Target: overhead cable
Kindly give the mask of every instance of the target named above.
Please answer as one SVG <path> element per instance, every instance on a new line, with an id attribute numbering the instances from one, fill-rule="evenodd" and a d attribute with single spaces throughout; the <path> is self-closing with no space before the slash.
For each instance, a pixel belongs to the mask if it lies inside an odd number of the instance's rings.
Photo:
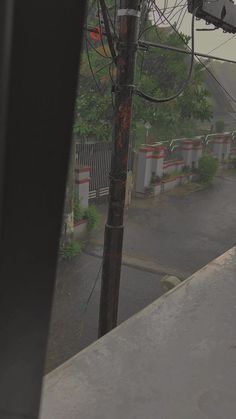
<path id="1" fill-rule="evenodd" d="M 136 94 L 146 100 L 155 103 L 163 103 L 171 101 L 179 97 L 184 91 L 190 82 L 193 70 L 194 58 L 194 50 L 195 46 L 194 39 L 194 34 L 195 36 L 194 30 L 195 16 L 197 9 L 196 9 L 192 15 L 191 31 L 192 35 L 191 39 L 192 45 L 191 63 L 190 64 L 189 73 L 180 90 L 175 94 L 171 96 L 167 97 L 159 98 L 153 97 L 145 93 L 140 90 L 136 90 Z"/>
<path id="2" fill-rule="evenodd" d="M 199 56 L 194 53 L 194 54 L 199 62 L 206 70 L 217 83 L 228 96 L 232 101 L 236 103 L 236 100 L 227 90 L 220 82 L 217 78 L 209 69 L 206 65 L 199 57 Z M 173 29 L 183 42 L 190 51 L 191 55 L 193 52 L 191 48 L 183 37 L 169 20 L 165 17 L 172 29 Z M 231 61 L 234 63 L 236 62 Z M 200 55 L 203 56 L 203 55 L 204 54 Z M 213 56 L 209 57 L 212 58 L 212 57 Z M 225 59 L 224 61 L 226 61 Z"/>

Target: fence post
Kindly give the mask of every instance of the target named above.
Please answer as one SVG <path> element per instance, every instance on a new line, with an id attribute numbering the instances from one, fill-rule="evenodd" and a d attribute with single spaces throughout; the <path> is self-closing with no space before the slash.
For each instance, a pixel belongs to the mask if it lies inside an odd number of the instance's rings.
<path id="1" fill-rule="evenodd" d="M 88 166 L 83 167 L 79 168 L 78 165 L 75 170 L 75 193 L 77 198 L 79 198 L 82 207 L 86 209 L 87 207 L 88 209 L 89 201 L 89 193 L 90 173 L 90 167 Z"/>
<path id="2" fill-rule="evenodd" d="M 186 140 L 182 142 L 182 157 L 184 161 L 186 166 L 188 167 L 192 167 L 192 160 L 193 142 L 192 140 Z"/>
<path id="3" fill-rule="evenodd" d="M 150 184 L 152 168 L 152 163 L 153 147 L 143 146 L 138 151 L 137 165 L 136 174 L 136 192 L 141 194 L 145 193 L 145 190 Z"/>
<path id="4" fill-rule="evenodd" d="M 223 145 L 223 149 L 224 159 L 226 159 L 226 161 L 229 157 L 231 152 L 231 148 L 232 136 L 231 134 L 226 134 L 224 140 Z"/>
<path id="5" fill-rule="evenodd" d="M 224 158 L 223 147 L 224 139 L 223 134 L 219 134 L 214 138 L 213 145 L 213 153 L 216 158 L 220 161 L 222 161 Z"/>
<path id="6" fill-rule="evenodd" d="M 194 167 L 197 168 L 198 168 L 199 164 L 199 160 L 202 156 L 203 152 L 203 146 L 201 141 L 197 141 L 199 142 L 194 143 L 192 153 L 192 162 L 194 163 Z"/>
<path id="7" fill-rule="evenodd" d="M 152 173 L 153 171 L 155 175 L 161 177 L 163 176 L 163 168 L 164 160 L 165 152 L 164 154 L 165 147 L 163 146 L 155 146 L 154 148 L 153 146 L 152 163 Z"/>

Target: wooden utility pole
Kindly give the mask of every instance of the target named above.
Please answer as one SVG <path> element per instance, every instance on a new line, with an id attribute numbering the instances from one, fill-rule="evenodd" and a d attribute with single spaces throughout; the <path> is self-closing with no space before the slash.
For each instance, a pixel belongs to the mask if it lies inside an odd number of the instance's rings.
<path id="1" fill-rule="evenodd" d="M 130 133 L 132 117 L 132 99 L 134 91 L 134 81 L 135 67 L 138 44 L 138 38 L 140 19 L 140 8 L 141 0 L 120 0 L 120 6 L 118 10 L 118 31 L 119 29 L 117 48 L 117 74 L 115 90 L 115 100 L 113 142 L 113 148 L 110 178 L 110 192 L 108 218 L 105 228 L 104 250 L 101 292 L 99 324 L 99 337 L 107 333 L 117 325 L 120 278 L 122 259 L 123 233 L 124 229 L 123 223 L 126 187 L 128 157 Z"/>

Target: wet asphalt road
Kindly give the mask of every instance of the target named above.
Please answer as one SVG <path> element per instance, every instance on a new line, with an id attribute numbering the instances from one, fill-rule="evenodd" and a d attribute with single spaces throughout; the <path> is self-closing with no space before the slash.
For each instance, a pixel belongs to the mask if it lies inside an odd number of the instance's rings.
<path id="1" fill-rule="evenodd" d="M 100 287 L 100 275 L 97 283 L 96 281 L 101 265 L 101 259 L 84 254 L 70 262 L 63 263 L 59 269 L 56 289 L 55 293 L 47 360 L 46 371 L 50 371 L 97 339 Z M 118 323 L 122 322 L 145 307 L 161 295 L 160 282 L 160 275 L 148 273 L 132 268 L 123 266 L 120 290 L 120 297 L 119 314 Z M 88 306 L 87 301 L 95 282 L 96 285 Z"/>
<path id="2" fill-rule="evenodd" d="M 144 208 L 138 204 L 129 210 L 129 216 L 125 239 L 125 252 L 129 254 L 144 255 L 148 258 L 181 271 L 183 276 L 187 277 L 230 248 L 236 243 L 236 177 L 229 180 L 217 178 L 213 186 L 207 189 L 183 196 L 168 195 L 162 195 L 162 200 L 157 205 L 150 208 Z"/>
<path id="3" fill-rule="evenodd" d="M 183 277 L 188 276 L 231 247 L 236 243 L 235 235 L 236 217 L 236 179 L 226 180 L 217 177 L 215 184 L 209 189 L 186 195 L 182 194 L 173 194 L 163 195 L 160 199 L 145 201 L 136 201 L 129 210 L 126 222 L 126 230 L 124 244 L 125 253 L 136 257 L 140 256 L 180 271 Z M 101 259 L 83 254 L 71 261 L 61 263 L 58 269 L 58 274 L 51 325 L 46 372 L 54 368 L 94 341 L 97 336 L 97 329 L 100 281 L 98 280 L 88 308 L 86 302 L 96 279 L 101 263 Z M 160 282 L 160 275 L 142 271 L 123 265 L 121 285 L 119 315 L 119 322 L 123 321 L 142 309 L 161 295 Z M 101 231 L 95 234 L 97 242 L 102 242 L 103 232 Z"/>

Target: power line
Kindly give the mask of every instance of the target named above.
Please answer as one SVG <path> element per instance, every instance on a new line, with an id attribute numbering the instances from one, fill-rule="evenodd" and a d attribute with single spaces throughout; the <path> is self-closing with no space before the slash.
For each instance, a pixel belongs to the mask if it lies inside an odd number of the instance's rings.
<path id="1" fill-rule="evenodd" d="M 229 42 L 230 41 L 234 38 L 235 38 L 236 35 L 235 34 L 228 39 L 223 42 L 216 47 L 209 51 L 208 54 L 209 54 L 218 49 Z"/>
<path id="2" fill-rule="evenodd" d="M 236 103 L 236 101 L 235 99 L 219 81 L 200 58 L 199 57 L 198 55 L 194 54 L 200 63 L 206 70 L 217 83 L 225 92 L 230 98 L 232 101 Z M 182 36 L 170 21 L 164 16 L 167 21 L 172 28 L 180 38 L 190 51 L 191 53 L 193 52 L 191 48 Z M 156 5 L 155 7 L 158 9 L 158 8 Z"/>
<path id="3" fill-rule="evenodd" d="M 101 262 L 97 275 L 94 282 L 93 286 L 89 295 L 85 304 L 85 308 L 84 312 L 86 312 L 87 309 L 90 301 L 91 299 L 97 284 L 99 279 L 102 267 L 102 262 Z"/>
<path id="4" fill-rule="evenodd" d="M 87 38 L 86 39 L 86 40 L 90 46 L 97 54 L 103 58 L 107 59 L 111 59 L 112 58 L 106 55 L 104 55 L 98 51 L 98 49 L 94 47 L 94 46 L 91 41 Z"/>
<path id="5" fill-rule="evenodd" d="M 141 48 L 157 47 L 157 48 L 170 50 L 181 53 L 190 55 L 191 53 L 191 49 L 185 40 L 172 24 L 169 21 L 168 23 L 180 38 L 186 46 L 189 49 L 187 50 L 176 47 L 160 43 L 156 43 L 144 40 L 139 39 L 139 44 Z M 216 60 L 236 64 L 236 60 L 233 60 L 217 56 L 202 53 L 198 52 L 193 52 L 197 59 L 198 56 L 204 58 Z M 97 29 L 93 27 L 88 27 L 84 29 L 90 32 L 93 32 Z M 145 29 L 147 30 L 150 29 L 156 25 L 152 25 Z M 106 36 L 106 32 L 104 30 L 102 34 Z M 110 58 L 112 57 L 107 57 Z"/>
<path id="6" fill-rule="evenodd" d="M 205 63 L 203 63 L 199 58 L 199 60 L 201 64 L 211 76 L 217 83 L 221 88 L 228 96 L 232 101 L 236 103 L 236 100 L 228 91 L 220 82 L 214 74 L 207 66 Z"/>
<path id="7" fill-rule="evenodd" d="M 156 43 L 144 40 L 140 40 L 138 45 L 144 49 L 149 49 L 149 47 L 155 47 L 161 49 L 168 50 L 188 55 L 191 55 L 191 48 L 187 45 L 189 44 L 184 44 L 189 48 L 188 50 L 168 45 L 160 43 Z M 227 62 L 231 63 L 236 64 L 236 60 L 232 60 L 216 56 L 201 53 L 197 52 L 194 52 L 194 54 L 197 58 L 197 56 L 210 59 Z"/>
<path id="8" fill-rule="evenodd" d="M 98 17 L 99 31 L 102 36 L 103 33 L 102 24 L 101 22 L 100 13 L 99 0 L 97 0 L 97 9 Z M 104 53 L 108 58 L 112 58 L 107 54 L 107 52 L 104 45 L 103 38 L 101 35 L 101 42 Z M 106 29 L 105 30 L 106 32 Z M 106 35 L 107 37 L 107 34 Z"/>
<path id="9" fill-rule="evenodd" d="M 99 269 L 94 282 L 92 288 L 86 301 L 83 305 L 82 303 L 82 316 L 83 316 L 79 326 L 81 327 L 80 333 L 80 337 L 81 336 L 84 330 L 84 323 L 83 318 L 86 313 L 88 309 L 89 305 L 90 302 L 94 292 L 97 284 L 100 277 L 102 266 L 102 261 L 99 268 Z"/>
<path id="10" fill-rule="evenodd" d="M 115 63 L 116 61 L 116 53 L 114 45 L 114 36 L 112 36 L 112 35 L 109 22 L 109 17 L 108 19 L 109 14 L 105 1 L 106 0 L 99 0 L 98 4 L 99 6 L 99 2 L 100 2 L 102 14 L 103 16 L 104 24 L 106 32 L 107 39 L 111 55 L 114 61 Z M 100 23 L 101 25 L 101 22 Z M 115 33 L 115 30 L 114 31 Z"/>
<path id="11" fill-rule="evenodd" d="M 183 16 L 181 18 L 179 25 L 178 30 L 181 28 L 182 24 L 188 10 L 187 11 L 187 7 L 186 10 L 184 12 Z M 177 28 L 177 25 L 176 26 Z"/>
<path id="12" fill-rule="evenodd" d="M 173 10 L 172 11 L 179 7 L 179 8 L 184 6 L 182 5 L 184 4 L 180 5 L 175 5 L 164 8 L 166 9 L 162 8 L 164 9 L 160 8 L 161 11 L 171 10 L 169 9 Z M 184 0 L 180 0 L 182 1 L 179 3 L 183 3 L 183 1 Z"/>
<path id="13" fill-rule="evenodd" d="M 186 6 L 186 2 L 180 6 L 181 8 L 182 9 L 178 10 L 174 13 L 175 8 L 174 10 L 173 8 L 173 11 L 167 15 L 168 19 L 172 19 L 172 20 L 174 19 L 176 15 L 180 14 L 181 17 L 183 11 L 185 10 L 183 9 L 187 10 Z M 178 19 L 179 21 L 179 18 Z"/>
<path id="14" fill-rule="evenodd" d="M 90 57 L 89 51 L 88 48 L 88 43 L 87 38 L 85 41 L 86 53 L 89 66 L 91 74 L 92 74 L 92 77 L 97 88 L 100 94 L 102 94 L 102 91 L 100 86 L 95 76 L 91 62 Z"/>
<path id="15" fill-rule="evenodd" d="M 99 68 L 95 71 L 94 70 L 94 74 L 96 74 L 103 70 L 105 68 L 111 65 L 112 63 L 113 65 L 113 61 L 111 61 L 107 63 Z"/>
<path id="16" fill-rule="evenodd" d="M 192 16 L 191 32 L 192 34 L 192 49 L 191 60 L 189 72 L 187 79 L 184 81 L 182 86 L 180 90 L 175 94 L 171 96 L 162 98 L 156 98 L 148 95 L 139 90 L 136 91 L 136 94 L 146 100 L 155 103 L 163 103 L 171 101 L 175 99 L 180 96 L 181 93 L 185 90 L 191 79 L 192 74 L 193 70 L 194 58 L 194 50 L 195 46 L 194 42 L 195 36 L 194 28 L 196 9 Z"/>

